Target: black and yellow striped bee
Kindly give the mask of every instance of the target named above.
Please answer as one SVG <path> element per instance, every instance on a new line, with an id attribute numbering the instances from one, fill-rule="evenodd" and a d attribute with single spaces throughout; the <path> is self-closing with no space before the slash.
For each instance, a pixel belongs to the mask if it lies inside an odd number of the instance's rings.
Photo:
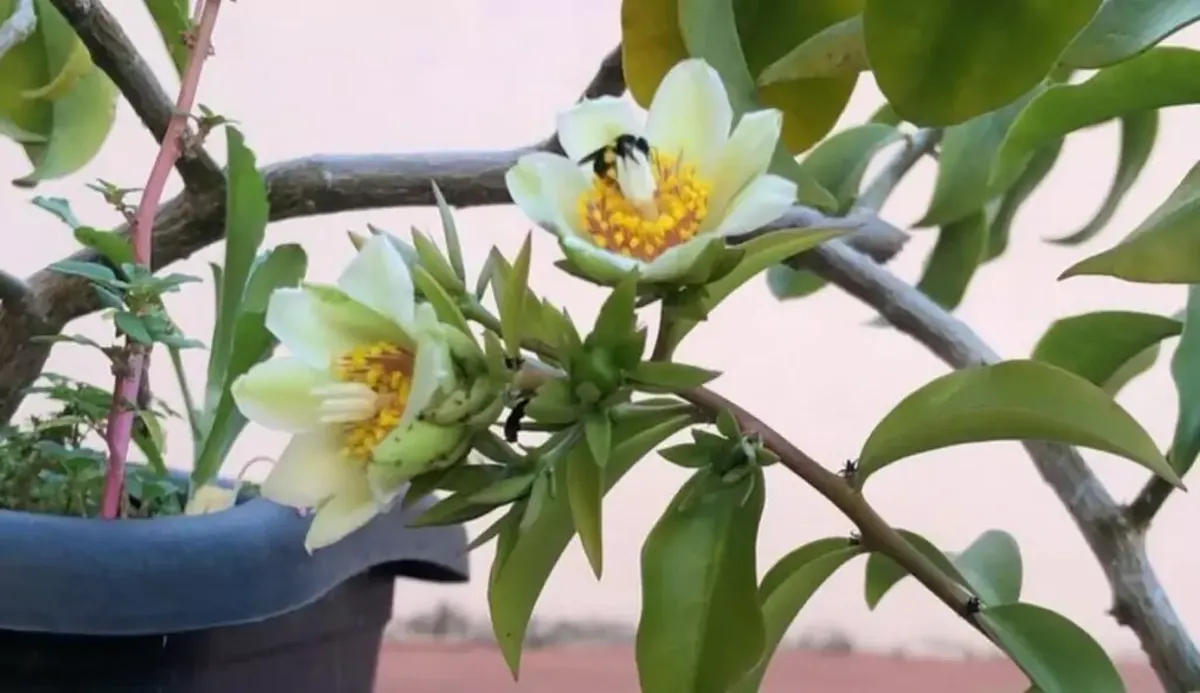
<path id="1" fill-rule="evenodd" d="M 600 178 L 610 178 L 614 176 L 617 161 L 622 158 L 627 159 L 632 158 L 634 152 L 639 152 L 648 159 L 650 154 L 650 147 L 648 141 L 643 137 L 630 134 L 621 134 L 610 143 L 596 150 L 579 160 L 580 165 L 591 163 L 596 176 Z"/>

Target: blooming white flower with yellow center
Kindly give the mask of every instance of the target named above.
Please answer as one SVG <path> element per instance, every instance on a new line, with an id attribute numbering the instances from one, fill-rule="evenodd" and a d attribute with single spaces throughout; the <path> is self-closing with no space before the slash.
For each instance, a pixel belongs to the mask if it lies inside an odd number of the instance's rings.
<path id="1" fill-rule="evenodd" d="M 663 78 L 644 119 L 634 106 L 619 97 L 603 97 L 583 102 L 558 116 L 557 133 L 566 157 L 543 152 L 524 155 L 505 177 L 513 201 L 536 223 L 556 232 L 565 253 L 586 272 L 609 282 L 634 269 L 647 281 L 668 282 L 685 274 L 710 243 L 761 227 L 779 218 L 796 201 L 796 185 L 787 179 L 766 173 L 781 134 L 782 114 L 774 108 L 745 113 L 734 128 L 732 107 L 718 73 L 702 59 L 689 59 L 675 65 Z"/>
<path id="2" fill-rule="evenodd" d="M 405 480 L 446 454 L 466 454 L 465 426 L 457 423 L 438 425 L 418 416 L 455 391 L 456 377 L 446 331 L 430 305 L 415 301 L 412 278 L 400 254 L 384 236 L 375 236 L 367 241 L 333 287 L 311 285 L 274 291 L 268 306 L 266 326 L 292 354 L 259 363 L 232 384 L 232 394 L 239 409 L 250 421 L 294 435 L 261 486 L 262 496 L 288 506 L 317 509 L 305 543 L 309 551 L 337 541 L 391 505 Z"/>

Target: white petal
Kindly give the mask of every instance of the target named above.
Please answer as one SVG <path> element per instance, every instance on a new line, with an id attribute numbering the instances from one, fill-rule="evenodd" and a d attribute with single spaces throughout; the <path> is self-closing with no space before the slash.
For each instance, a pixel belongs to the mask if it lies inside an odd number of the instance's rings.
<path id="1" fill-rule="evenodd" d="M 428 330 L 419 338 L 416 349 L 413 379 L 405 409 L 398 426 L 405 426 L 428 407 L 436 392 L 444 386 L 452 387 L 454 379 L 450 353 L 445 342 L 438 338 L 434 330 Z"/>
<path id="2" fill-rule="evenodd" d="M 564 157 L 544 152 L 539 152 L 522 156 L 514 167 L 506 173 L 506 182 L 510 195 L 521 210 L 536 223 L 551 230 L 561 237 L 581 235 L 578 205 L 580 198 L 589 191 L 591 183 L 579 166 Z"/>
<path id="3" fill-rule="evenodd" d="M 371 236 L 344 270 L 338 280 L 338 286 L 349 296 L 360 303 L 393 320 L 404 329 L 411 325 L 415 308 L 414 287 L 408 268 L 398 250 L 383 234 Z"/>
<path id="4" fill-rule="evenodd" d="M 759 228 L 778 219 L 795 204 L 797 189 L 796 184 L 784 178 L 773 175 L 764 175 L 754 180 L 741 191 L 731 202 L 725 216 L 713 233 L 724 236 L 748 232 Z"/>
<path id="5" fill-rule="evenodd" d="M 407 338 L 403 331 L 384 317 L 348 298 L 337 289 L 331 287 L 280 288 L 271 295 L 266 318 L 266 326 L 294 356 L 315 368 L 327 368 L 333 360 L 359 345 L 379 341 L 397 341 L 403 343 Z"/>
<path id="6" fill-rule="evenodd" d="M 586 100 L 558 115 L 556 128 L 562 148 L 570 159 L 576 162 L 616 139 L 621 134 L 641 135 L 643 128 L 642 118 L 628 101 L 618 97 L 603 96 L 596 99 Z"/>
<path id="7" fill-rule="evenodd" d="M 293 437 L 261 485 L 262 496 L 280 504 L 300 508 L 313 507 L 355 483 L 357 477 L 363 477 L 365 473 L 361 467 L 343 457 L 339 431 L 332 427 L 322 427 Z"/>
<path id="8" fill-rule="evenodd" d="M 724 241 L 711 233 L 694 237 L 683 243 L 669 249 L 653 261 L 643 270 L 642 275 L 647 281 L 669 281 L 677 278 L 689 270 L 698 257 L 703 253 L 710 243 Z"/>
<path id="9" fill-rule="evenodd" d="M 783 119 L 781 111 L 775 109 L 765 109 L 744 115 L 739 121 L 713 168 L 713 188 L 708 201 L 708 217 L 706 221 L 715 222 L 724 216 L 730 202 L 747 184 L 767 171 L 780 138 Z M 706 228 L 716 224 L 711 222 Z"/>
<path id="10" fill-rule="evenodd" d="M 320 506 L 314 516 L 305 540 L 305 548 L 310 554 L 315 550 L 335 543 L 366 524 L 379 513 L 380 507 L 376 501 L 367 480 L 366 475 L 362 474 L 354 482 L 326 501 Z"/>
<path id="11" fill-rule="evenodd" d="M 625 256 L 602 249 L 584 238 L 570 237 L 562 240 L 563 245 L 568 247 L 572 250 L 619 268 L 623 272 L 627 272 L 635 268 L 645 268 L 647 264 L 637 259 Z"/>
<path id="12" fill-rule="evenodd" d="M 308 430 L 318 425 L 320 399 L 313 394 L 313 389 L 335 383 L 334 377 L 326 370 L 315 368 L 296 358 L 279 357 L 259 363 L 234 381 L 231 387 L 231 393 L 237 407 L 246 418 L 261 426 L 280 431 L 297 432 Z"/>
<path id="13" fill-rule="evenodd" d="M 732 127 L 733 113 L 725 88 L 717 72 L 703 60 L 694 58 L 677 63 L 663 78 L 652 100 L 647 125 L 647 136 L 652 146 L 672 156 L 682 156 L 706 170 L 720 153 Z"/>

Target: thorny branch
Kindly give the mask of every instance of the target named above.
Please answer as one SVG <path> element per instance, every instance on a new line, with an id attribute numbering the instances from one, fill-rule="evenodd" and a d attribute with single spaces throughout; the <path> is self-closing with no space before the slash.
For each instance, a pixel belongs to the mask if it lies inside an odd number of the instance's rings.
<path id="1" fill-rule="evenodd" d="M 1074 448 L 1066 445 L 1030 441 L 1023 443 L 1040 475 L 1064 504 L 1101 566 L 1112 591 L 1114 602 L 1111 612 L 1119 622 L 1134 631 L 1168 693 L 1187 693 L 1200 687 L 1200 655 L 1162 586 L 1147 555 L 1143 533 L 1130 523 L 1124 511 Z M 952 367 L 959 369 L 998 362 L 1002 358 L 965 324 L 948 313 L 921 292 L 847 245 L 833 240 L 811 251 L 807 267 L 876 309 L 892 325 L 920 342 Z"/>
<path id="2" fill-rule="evenodd" d="M 506 151 L 405 155 L 315 156 L 277 164 L 266 169 L 273 220 L 365 209 L 434 204 L 428 182 L 434 179 L 454 205 L 466 206 L 510 203 L 503 182 L 504 173 L 522 153 L 555 146 L 554 137 L 533 146 Z M 1135 631 L 1169 693 L 1183 692 L 1200 685 L 1200 657 L 1149 564 L 1141 534 L 1135 531 L 1108 492 L 1072 447 L 1028 442 L 1026 446 L 1041 474 L 1070 512 L 1102 566 L 1114 593 L 1114 616 Z M 843 240 L 830 241 L 790 262 L 812 270 L 876 308 L 893 325 L 914 337 L 956 369 L 999 359 L 967 326 L 854 248 L 862 236 L 857 231 Z M 161 140 L 172 111 L 164 92 L 120 28 L 95 0 L 52 0 L 82 36 L 98 65 L 110 75 L 148 128 Z M 222 238 L 223 182 L 210 159 L 202 154 L 178 164 L 188 190 L 162 207 L 155 221 L 153 268 L 162 268 Z M 26 317 L 6 306 L 0 313 L 0 421 L 8 421 L 49 354 L 47 345 L 31 342 Z M 28 278 L 32 309 L 54 331 L 99 308 L 84 282 L 43 270 Z M 608 55 L 587 93 L 591 95 L 622 92 L 619 50 Z M 871 254 L 883 261 L 899 250 L 907 235 L 876 217 L 864 217 L 863 233 L 869 227 L 895 240 L 892 253 Z M 74 259 L 94 259 L 88 252 L 80 252 Z"/>

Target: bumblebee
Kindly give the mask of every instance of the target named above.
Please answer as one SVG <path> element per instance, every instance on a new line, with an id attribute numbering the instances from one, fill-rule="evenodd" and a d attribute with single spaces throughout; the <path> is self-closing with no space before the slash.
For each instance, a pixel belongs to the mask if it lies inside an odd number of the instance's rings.
<path id="1" fill-rule="evenodd" d="M 648 159 L 650 154 L 650 147 L 648 141 L 643 137 L 630 134 L 620 134 L 612 142 L 601 147 L 579 160 L 580 165 L 591 163 L 596 176 L 600 178 L 611 178 L 614 173 L 618 159 L 631 159 L 635 152 L 639 152 Z"/>

